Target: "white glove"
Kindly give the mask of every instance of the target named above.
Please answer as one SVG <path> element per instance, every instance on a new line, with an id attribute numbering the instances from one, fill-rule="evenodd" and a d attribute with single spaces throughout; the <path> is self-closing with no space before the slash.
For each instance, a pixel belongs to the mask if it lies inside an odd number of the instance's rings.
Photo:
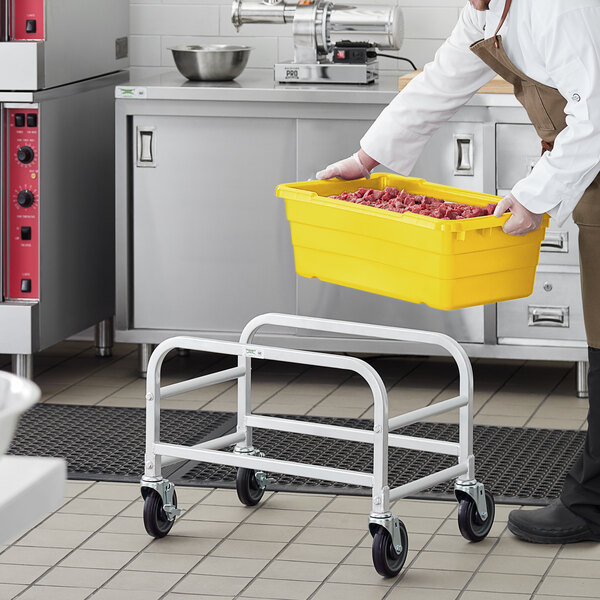
<path id="1" fill-rule="evenodd" d="M 498 203 L 493 215 L 500 218 L 508 209 L 512 214 L 503 227 L 504 232 L 511 235 L 524 235 L 538 229 L 542 222 L 543 214 L 539 214 L 533 213 L 523 206 L 510 192 L 509 194 Z"/>
<path id="2" fill-rule="evenodd" d="M 369 180 L 370 176 L 370 169 L 364 166 L 360 160 L 357 152 L 350 157 L 329 165 L 323 170 L 316 173 L 316 177 L 321 180 L 328 179 L 335 177 L 346 180 L 357 179 L 363 177 Z"/>

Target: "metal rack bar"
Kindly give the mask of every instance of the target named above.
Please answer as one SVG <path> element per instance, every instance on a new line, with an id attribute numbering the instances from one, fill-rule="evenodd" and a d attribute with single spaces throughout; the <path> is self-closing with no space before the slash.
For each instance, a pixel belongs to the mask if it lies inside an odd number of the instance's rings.
<path id="1" fill-rule="evenodd" d="M 246 371 L 244 367 L 237 367 L 226 370 L 213 373 L 192 379 L 165 386 L 160 389 L 161 398 L 164 399 L 195 390 L 236 379 L 244 375 Z"/>
<path id="2" fill-rule="evenodd" d="M 369 487 L 373 487 L 373 475 L 367 473 L 333 468 L 273 459 L 247 454 L 241 454 L 205 449 L 192 449 L 177 445 L 162 443 L 155 444 L 155 449 L 158 454 L 178 457 L 184 459 L 225 465 L 250 469 L 267 471 L 344 483 Z"/>

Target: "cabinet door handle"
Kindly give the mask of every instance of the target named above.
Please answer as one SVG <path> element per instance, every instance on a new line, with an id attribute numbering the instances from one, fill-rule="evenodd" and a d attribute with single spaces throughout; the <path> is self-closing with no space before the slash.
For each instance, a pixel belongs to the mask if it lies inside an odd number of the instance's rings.
<path id="1" fill-rule="evenodd" d="M 567 253 L 569 252 L 568 237 L 568 232 L 547 231 L 544 239 L 541 244 L 541 251 L 548 252 L 554 252 Z"/>
<path id="2" fill-rule="evenodd" d="M 136 163 L 138 167 L 156 167 L 156 131 L 154 127 L 137 127 L 137 159 Z"/>
<path id="3" fill-rule="evenodd" d="M 528 305 L 528 326 L 557 327 L 569 327 L 569 307 L 567 306 L 558 307 L 540 306 L 536 306 Z"/>
<path id="4" fill-rule="evenodd" d="M 470 176 L 474 175 L 473 156 L 473 148 L 474 138 L 473 134 L 454 134 L 454 154 L 455 162 L 454 175 L 461 175 Z"/>

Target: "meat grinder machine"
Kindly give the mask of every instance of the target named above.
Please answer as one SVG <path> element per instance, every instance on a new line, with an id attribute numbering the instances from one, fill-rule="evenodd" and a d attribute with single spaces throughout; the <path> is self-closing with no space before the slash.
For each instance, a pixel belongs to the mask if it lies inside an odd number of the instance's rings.
<path id="1" fill-rule="evenodd" d="M 383 6 L 370 6 L 335 5 L 327 0 L 300 0 L 296 3 L 285 0 L 233 0 L 232 11 L 232 22 L 237 30 L 243 24 L 278 24 L 293 23 L 294 61 L 275 64 L 275 81 L 283 83 L 304 82 L 321 83 L 369 83 L 378 79 L 378 50 L 400 49 L 403 36 L 403 21 L 400 7 L 395 5 Z"/>

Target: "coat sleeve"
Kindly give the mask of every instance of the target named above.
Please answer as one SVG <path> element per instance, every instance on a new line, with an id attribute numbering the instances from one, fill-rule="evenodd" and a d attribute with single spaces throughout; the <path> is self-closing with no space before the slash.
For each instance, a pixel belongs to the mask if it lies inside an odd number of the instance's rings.
<path id="1" fill-rule="evenodd" d="M 585 191 L 600 171 L 600 37 L 600 7 L 588 6 L 566 11 L 546 27 L 537 29 L 535 43 L 545 61 L 547 73 L 560 93 L 567 101 L 565 109 L 567 126 L 556 138 L 553 150 L 544 154 L 530 174 L 514 186 L 512 193 L 526 208 L 535 213 L 548 212 L 561 224 L 568 218 Z"/>
<path id="2" fill-rule="evenodd" d="M 470 50 L 470 45 L 484 37 L 485 15 L 467 3 L 452 33 L 437 52 L 433 61 L 425 66 L 424 71 L 406 86 L 382 112 L 361 140 L 361 147 L 370 156 L 386 167 L 405 175 L 409 174 L 425 145 L 433 133 L 473 96 L 476 91 L 495 76 L 494 72 Z"/>

